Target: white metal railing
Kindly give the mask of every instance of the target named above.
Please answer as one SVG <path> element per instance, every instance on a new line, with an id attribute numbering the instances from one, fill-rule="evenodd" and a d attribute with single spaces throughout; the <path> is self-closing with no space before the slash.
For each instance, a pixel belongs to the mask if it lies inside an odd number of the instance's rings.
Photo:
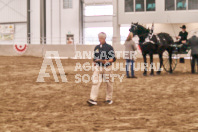
<path id="1" fill-rule="evenodd" d="M 49 37 L 43 38 L 34 37 L 30 38 L 16 37 L 15 36 L 13 40 L 0 40 L 0 44 L 8 43 L 11 44 L 21 43 L 25 44 L 23 43 L 32 44 L 62 44 L 60 45 L 65 44 L 66 46 L 67 42 L 66 37 L 61 37 L 63 38 L 58 37 L 48 38 Z M 95 45 L 99 44 L 99 42 L 98 37 L 85 37 L 80 39 L 76 37 L 74 39 L 74 43 L 72 44 L 79 45 Z M 112 44 L 113 42 L 113 37 L 108 37 L 107 36 L 106 41 L 108 44 Z M 126 36 L 121 36 L 120 39 L 122 45 L 125 42 L 126 38 Z"/>

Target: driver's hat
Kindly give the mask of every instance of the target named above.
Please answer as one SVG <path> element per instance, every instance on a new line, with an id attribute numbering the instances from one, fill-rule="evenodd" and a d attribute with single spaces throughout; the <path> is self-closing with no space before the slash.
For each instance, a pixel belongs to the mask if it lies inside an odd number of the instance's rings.
<path id="1" fill-rule="evenodd" d="M 186 29 L 186 25 L 184 25 L 181 27 L 179 28 Z"/>

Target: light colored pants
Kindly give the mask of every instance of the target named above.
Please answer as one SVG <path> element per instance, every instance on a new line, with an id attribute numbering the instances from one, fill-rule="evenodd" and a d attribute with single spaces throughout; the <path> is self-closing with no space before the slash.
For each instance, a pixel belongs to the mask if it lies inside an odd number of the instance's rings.
<path id="1" fill-rule="evenodd" d="M 107 84 L 106 95 L 106 100 L 112 100 L 113 90 L 113 83 L 111 78 L 112 72 L 112 66 L 109 66 L 105 68 L 104 67 L 96 66 L 95 67 L 93 75 L 92 82 L 93 82 L 91 91 L 90 98 L 91 99 L 95 101 L 97 101 L 97 99 L 99 91 L 100 86 L 102 82 L 105 82 Z"/>

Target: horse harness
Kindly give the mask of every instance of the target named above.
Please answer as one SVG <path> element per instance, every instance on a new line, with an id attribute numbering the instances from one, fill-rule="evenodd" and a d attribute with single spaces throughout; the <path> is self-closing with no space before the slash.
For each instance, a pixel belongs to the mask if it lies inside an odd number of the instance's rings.
<path id="1" fill-rule="evenodd" d="M 143 44 L 147 43 L 148 42 L 149 42 L 155 45 L 156 44 L 160 45 L 161 44 L 161 40 L 159 36 L 157 35 L 159 34 L 154 34 L 150 35 L 150 33 L 147 38 L 149 39 L 149 41 L 145 41 Z M 155 36 L 157 41 L 158 42 L 155 42 L 152 40 L 153 36 Z M 161 39 L 166 40 L 164 37 Z"/>

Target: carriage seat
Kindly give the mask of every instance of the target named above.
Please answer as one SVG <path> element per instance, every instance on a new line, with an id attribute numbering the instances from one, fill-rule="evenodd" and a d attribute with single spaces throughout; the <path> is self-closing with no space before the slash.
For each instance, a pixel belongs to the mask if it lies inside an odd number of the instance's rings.
<path id="1" fill-rule="evenodd" d="M 174 53 L 175 52 L 182 54 L 188 54 L 189 49 L 189 45 L 187 43 L 183 44 L 181 43 L 175 42 L 172 47 L 175 47 Z"/>

